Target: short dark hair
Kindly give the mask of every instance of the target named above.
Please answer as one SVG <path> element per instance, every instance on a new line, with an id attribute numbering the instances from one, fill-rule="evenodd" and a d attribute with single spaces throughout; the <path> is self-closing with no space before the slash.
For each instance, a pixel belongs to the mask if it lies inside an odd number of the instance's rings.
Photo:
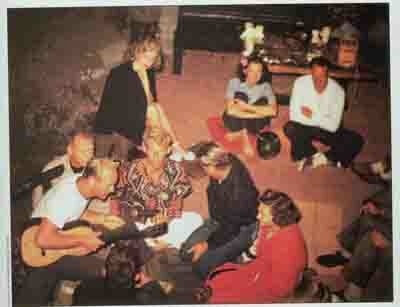
<path id="1" fill-rule="evenodd" d="M 237 77 L 241 80 L 239 81 L 244 82 L 246 79 L 246 75 L 244 71 L 248 66 L 252 63 L 260 64 L 262 67 L 262 75 L 260 79 L 257 83 L 257 84 L 261 84 L 265 82 L 271 82 L 271 75 L 268 69 L 267 65 L 260 56 L 252 54 L 247 59 L 247 65 L 245 66 L 240 63 L 239 63 L 237 71 Z"/>
<path id="2" fill-rule="evenodd" d="M 310 67 L 317 66 L 325 67 L 329 70 L 331 64 L 330 64 L 329 60 L 324 57 L 316 57 L 312 59 L 310 63 Z"/>
<path id="3" fill-rule="evenodd" d="M 124 242 L 120 241 L 112 247 L 107 258 L 105 263 L 106 271 L 106 278 L 107 286 L 111 288 L 134 288 L 134 276 L 138 270 L 138 263 L 136 260 L 138 252 L 128 244 L 124 244 Z"/>
<path id="4" fill-rule="evenodd" d="M 216 143 L 212 142 L 207 142 L 209 143 L 204 143 L 203 146 L 199 152 L 201 152 L 198 156 L 198 157 L 203 165 L 210 165 L 214 166 L 218 168 L 225 168 L 231 165 L 233 160 L 233 156 L 218 145 Z"/>
<path id="5" fill-rule="evenodd" d="M 289 196 L 284 193 L 268 189 L 259 197 L 260 205 L 271 206 L 272 221 L 277 225 L 281 227 L 291 225 L 299 222 L 301 218 L 301 214 L 300 211 Z"/>

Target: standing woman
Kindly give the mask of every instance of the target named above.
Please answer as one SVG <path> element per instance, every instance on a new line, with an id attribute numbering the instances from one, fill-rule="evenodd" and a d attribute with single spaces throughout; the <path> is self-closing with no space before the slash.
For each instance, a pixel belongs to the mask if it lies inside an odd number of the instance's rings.
<path id="1" fill-rule="evenodd" d="M 161 46 L 158 38 L 156 38 L 154 34 L 134 41 L 129 48 L 130 60 L 112 69 L 106 81 L 102 97 L 100 106 L 97 113 L 94 128 L 96 135 L 96 157 L 105 157 L 112 153 L 112 157 L 117 159 L 128 160 L 128 151 L 135 146 L 141 148 L 143 141 L 143 137 L 146 125 L 149 105 L 154 105 L 160 118 L 156 121 L 170 134 L 174 142 L 177 143 L 176 137 L 171 128 L 161 107 L 156 103 L 157 99 L 156 88 L 155 69 L 160 65 L 161 59 Z"/>

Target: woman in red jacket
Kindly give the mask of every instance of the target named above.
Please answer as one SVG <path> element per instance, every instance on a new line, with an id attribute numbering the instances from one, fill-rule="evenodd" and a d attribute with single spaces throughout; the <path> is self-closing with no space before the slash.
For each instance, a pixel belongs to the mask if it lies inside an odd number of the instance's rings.
<path id="1" fill-rule="evenodd" d="M 302 272 L 307 266 L 307 254 L 305 242 L 301 231 L 297 223 L 301 218 L 300 212 L 293 202 L 286 194 L 274 191 L 268 190 L 259 198 L 257 237 L 250 250 L 257 256 L 253 261 L 247 264 L 238 264 L 228 263 L 221 266 L 211 273 L 206 283 L 210 297 L 207 303 L 269 303 L 276 302 L 292 293 L 297 285 Z"/>

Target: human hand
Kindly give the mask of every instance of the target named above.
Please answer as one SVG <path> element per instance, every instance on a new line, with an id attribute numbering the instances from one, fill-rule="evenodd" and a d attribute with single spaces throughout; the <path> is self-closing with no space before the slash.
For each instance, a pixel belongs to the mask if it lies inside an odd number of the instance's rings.
<path id="1" fill-rule="evenodd" d="M 168 216 L 164 210 L 162 211 L 164 212 L 159 213 L 154 216 L 150 218 L 150 222 L 153 224 L 161 224 L 167 222 L 168 222 Z"/>
<path id="2" fill-rule="evenodd" d="M 84 254 L 88 254 L 97 250 L 102 246 L 104 245 L 104 243 L 99 237 L 101 234 L 101 232 L 94 232 L 85 236 L 84 236 L 80 239 L 79 246 L 83 249 L 84 253 Z"/>
<path id="3" fill-rule="evenodd" d="M 387 247 L 390 245 L 390 241 L 386 239 L 384 235 L 376 230 L 373 230 L 370 235 L 372 241 L 375 246 L 382 249 Z"/>
<path id="4" fill-rule="evenodd" d="M 146 284 L 154 280 L 144 272 L 141 271 L 141 272 L 136 273 L 135 278 L 134 276 L 135 282 L 135 288 L 140 288 L 144 286 Z"/>
<path id="5" fill-rule="evenodd" d="M 120 203 L 118 199 L 110 199 L 109 204 L 110 210 L 110 214 L 116 216 L 120 216 L 121 214 L 121 212 Z"/>
<path id="6" fill-rule="evenodd" d="M 363 214 L 380 215 L 382 214 L 382 209 L 378 208 L 373 202 L 369 201 L 367 203 L 363 205 L 360 209 L 360 213 Z"/>
<path id="7" fill-rule="evenodd" d="M 301 112 L 305 117 L 310 118 L 312 117 L 312 111 L 309 107 L 303 106 L 301 108 Z"/>
<path id="8" fill-rule="evenodd" d="M 171 202 L 169 207 L 167 209 L 167 214 L 168 218 L 180 218 L 182 215 L 182 208 L 179 200 L 176 200 Z"/>
<path id="9" fill-rule="evenodd" d="M 205 241 L 201 241 L 203 242 L 200 242 L 191 247 L 188 251 L 188 253 L 193 253 L 192 262 L 196 262 L 208 249 L 208 243 Z"/>
<path id="10" fill-rule="evenodd" d="M 120 227 L 124 225 L 125 223 L 123 219 L 118 216 L 110 214 L 111 215 L 105 215 L 103 225 L 107 228 L 112 230 Z"/>

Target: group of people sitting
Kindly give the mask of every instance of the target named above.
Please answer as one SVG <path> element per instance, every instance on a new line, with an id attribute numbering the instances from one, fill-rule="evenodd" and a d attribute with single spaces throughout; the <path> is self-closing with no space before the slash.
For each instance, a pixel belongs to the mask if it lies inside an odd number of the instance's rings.
<path id="1" fill-rule="evenodd" d="M 35 244 L 44 251 L 55 249 L 78 249 L 84 256 L 67 255 L 46 267 L 33 268 L 16 297 L 16 305 L 47 305 L 59 280 L 78 280 L 82 282 L 76 291 L 76 304 L 163 304 L 177 302 L 171 294 L 174 285 L 163 282 L 152 268 L 154 255 L 167 248 L 176 250 L 182 262 L 190 265 L 191 271 L 198 279 L 200 286 L 194 289 L 191 303 L 263 303 L 278 302 L 293 293 L 307 264 L 307 251 L 304 239 L 298 224 L 302 214 L 288 194 L 268 189 L 260 193 L 244 163 L 238 158 L 213 142 L 205 142 L 196 149 L 195 157 L 204 173 L 209 177 L 207 192 L 209 218 L 204 219 L 197 213 L 184 210 L 183 200 L 192 193 L 192 185 L 181 162 L 171 159 L 172 152 L 187 153 L 180 144 L 157 98 L 153 67 L 160 61 L 160 43 L 155 36 L 141 38 L 131 45 L 131 60 L 112 69 L 107 79 L 92 134 L 80 132 L 71 138 L 65 155 L 49 163 L 45 169 L 64 164 L 64 174 L 51 183 L 51 187 L 44 195 L 42 187 L 37 187 L 33 194 L 33 218 L 40 220 Z M 300 171 L 309 166 L 330 165 L 348 167 L 363 145 L 362 136 L 342 127 L 342 118 L 345 101 L 344 91 L 337 82 L 328 77 L 328 61 L 318 57 L 311 64 L 311 74 L 296 80 L 290 101 L 290 120 L 283 128 L 291 143 L 291 154 Z M 224 125 L 229 131 L 226 136 L 227 140 L 241 139 L 245 156 L 253 156 L 255 153 L 248 135 L 260 132 L 278 112 L 276 98 L 266 77 L 265 63 L 256 58 L 250 57 L 240 65 L 239 77 L 230 80 L 226 93 L 226 108 L 223 114 Z M 98 224 L 112 220 L 119 226 L 134 224 L 138 231 L 153 225 L 168 223 L 168 232 L 156 238 L 142 238 L 124 239 L 106 248 L 98 232 L 82 236 L 63 233 L 65 224 L 79 219 Z M 313 145 L 313 139 L 330 146 L 329 152 L 319 153 Z"/>

